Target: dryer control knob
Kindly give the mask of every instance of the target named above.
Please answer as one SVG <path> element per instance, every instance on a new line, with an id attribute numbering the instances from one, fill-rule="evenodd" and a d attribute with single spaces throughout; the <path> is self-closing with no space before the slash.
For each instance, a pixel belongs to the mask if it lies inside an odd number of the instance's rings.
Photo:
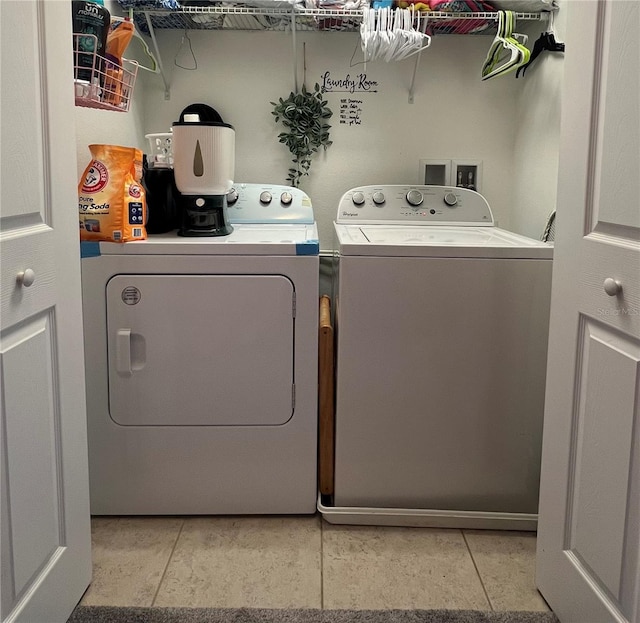
<path id="1" fill-rule="evenodd" d="M 454 192 L 449 192 L 444 195 L 444 200 L 445 204 L 451 207 L 455 206 L 458 202 L 458 199 Z"/>
<path id="2" fill-rule="evenodd" d="M 227 202 L 228 205 L 232 205 L 236 203 L 239 197 L 239 195 L 236 189 L 232 188 L 227 194 L 226 196 Z"/>
<path id="3" fill-rule="evenodd" d="M 291 193 L 287 191 L 286 191 L 281 194 L 280 200 L 283 205 L 287 206 L 291 204 L 293 200 L 293 197 Z"/>
<path id="4" fill-rule="evenodd" d="M 259 199 L 262 204 L 269 204 L 272 200 L 272 196 L 270 192 L 268 191 L 263 191 L 260 195 Z"/>
<path id="5" fill-rule="evenodd" d="M 423 194 L 419 191 L 414 189 L 409 191 L 406 195 L 406 199 L 409 204 L 413 206 L 418 206 L 422 204 L 424 199 Z"/>
<path id="6" fill-rule="evenodd" d="M 352 194 L 352 201 L 354 205 L 358 206 L 362 206 L 365 202 L 365 197 L 363 192 L 359 191 L 356 192 Z"/>
<path id="7" fill-rule="evenodd" d="M 384 194 L 381 192 L 375 192 L 372 197 L 374 203 L 379 206 L 384 204 L 386 200 Z"/>

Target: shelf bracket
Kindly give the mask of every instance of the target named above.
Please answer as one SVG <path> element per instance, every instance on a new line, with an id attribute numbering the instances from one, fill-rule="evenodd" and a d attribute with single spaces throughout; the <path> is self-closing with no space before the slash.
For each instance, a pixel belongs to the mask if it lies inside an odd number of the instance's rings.
<path id="1" fill-rule="evenodd" d="M 170 100 L 170 86 L 167 79 L 162 62 L 159 48 L 152 23 L 150 13 L 144 10 L 144 13 L 147 24 L 154 48 L 158 69 L 164 85 L 164 100 Z"/>
<path id="2" fill-rule="evenodd" d="M 409 88 L 408 101 L 409 105 L 414 103 L 415 81 L 416 79 L 417 71 L 424 46 L 416 55 L 415 61 L 412 74 L 411 82 Z"/>

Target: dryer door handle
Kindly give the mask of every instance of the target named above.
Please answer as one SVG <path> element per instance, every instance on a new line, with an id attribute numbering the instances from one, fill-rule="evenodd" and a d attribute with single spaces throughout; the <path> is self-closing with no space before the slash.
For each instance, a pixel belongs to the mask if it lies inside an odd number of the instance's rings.
<path id="1" fill-rule="evenodd" d="M 116 369 L 119 374 L 127 376 L 131 376 L 132 372 L 131 359 L 131 329 L 118 329 L 116 336 Z"/>

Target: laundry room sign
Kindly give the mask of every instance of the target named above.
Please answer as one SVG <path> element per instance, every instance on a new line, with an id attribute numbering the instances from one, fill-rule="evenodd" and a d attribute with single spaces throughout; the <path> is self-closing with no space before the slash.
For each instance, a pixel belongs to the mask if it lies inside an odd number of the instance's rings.
<path id="1" fill-rule="evenodd" d="M 348 73 L 342 76 L 332 75 L 330 71 L 325 71 L 321 77 L 321 89 L 323 93 L 330 93 L 345 94 L 340 98 L 339 113 L 339 124 L 343 126 L 358 126 L 362 124 L 363 102 L 362 94 L 378 93 L 379 82 L 369 77 L 366 73 L 352 74 Z"/>
<path id="2" fill-rule="evenodd" d="M 332 76 L 330 71 L 325 71 L 322 75 L 321 89 L 323 92 L 359 94 L 360 93 L 378 93 L 378 82 L 369 78 L 367 74 L 363 73 L 352 75 L 348 73 L 343 77 L 337 77 Z"/>

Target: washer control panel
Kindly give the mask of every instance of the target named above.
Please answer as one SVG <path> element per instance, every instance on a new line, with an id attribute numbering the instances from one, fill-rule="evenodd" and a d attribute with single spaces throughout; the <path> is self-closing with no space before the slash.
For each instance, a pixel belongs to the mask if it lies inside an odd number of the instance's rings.
<path id="1" fill-rule="evenodd" d="M 363 186 L 351 189 L 343 195 L 339 202 L 337 218 L 337 223 L 378 223 L 439 224 L 471 225 L 478 226 L 495 224 L 489 204 L 482 195 L 469 189 L 457 187 L 428 185 L 382 185 L 380 186 Z"/>
<path id="2" fill-rule="evenodd" d="M 230 223 L 253 223 L 257 224 L 274 223 L 290 223 L 313 224 L 314 218 L 312 204 L 308 195 L 298 188 L 284 185 L 243 183 L 236 183 L 227 195 L 227 210 Z"/>

